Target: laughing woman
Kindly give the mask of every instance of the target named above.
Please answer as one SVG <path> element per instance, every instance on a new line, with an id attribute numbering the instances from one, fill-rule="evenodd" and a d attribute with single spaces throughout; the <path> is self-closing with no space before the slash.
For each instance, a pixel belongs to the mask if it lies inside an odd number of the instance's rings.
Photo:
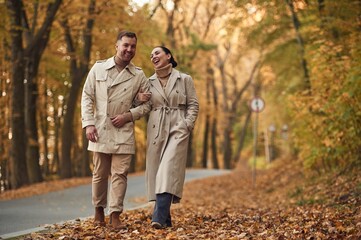
<path id="1" fill-rule="evenodd" d="M 152 227 L 158 229 L 172 226 L 170 208 L 172 203 L 178 203 L 182 197 L 187 158 L 187 153 L 189 142 L 189 135 L 193 128 L 198 115 L 199 105 L 192 77 L 175 69 L 177 64 L 170 50 L 163 46 L 158 46 L 153 49 L 150 56 L 155 72 L 149 79 L 151 94 L 138 96 L 139 100 L 150 98 L 152 109 L 150 113 L 147 128 L 146 180 L 148 201 L 155 201 L 154 211 L 152 217 Z"/>

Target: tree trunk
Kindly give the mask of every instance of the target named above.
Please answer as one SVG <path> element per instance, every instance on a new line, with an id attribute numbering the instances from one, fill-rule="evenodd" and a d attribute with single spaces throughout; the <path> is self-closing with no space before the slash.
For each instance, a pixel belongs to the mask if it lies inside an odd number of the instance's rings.
<path id="1" fill-rule="evenodd" d="M 66 103 L 66 111 L 65 113 L 62 131 L 62 145 L 61 168 L 60 174 L 62 178 L 71 178 L 71 153 L 73 134 L 74 131 L 73 126 L 75 111 L 77 105 L 78 97 L 80 93 L 82 83 L 88 71 L 90 58 L 90 54 L 92 43 L 92 34 L 91 34 L 94 24 L 94 16 L 96 0 L 91 0 L 88 7 L 88 19 L 85 27 L 83 33 L 84 46 L 82 56 L 79 58 L 81 59 L 80 63 L 76 63 L 76 50 L 74 46 L 69 26 L 68 27 L 66 18 L 62 23 L 65 33 L 65 38 L 67 45 L 67 51 L 72 57 L 70 64 L 70 71 L 72 78 L 72 82 L 70 91 L 69 96 Z"/>
<path id="2" fill-rule="evenodd" d="M 22 44 L 23 38 L 22 39 L 21 16 L 21 10 L 22 6 L 21 2 L 9 0 L 6 3 L 10 14 L 11 34 L 11 48 L 12 56 L 11 54 L 12 70 L 12 88 L 11 119 L 11 131 L 12 137 L 11 141 L 10 162 L 10 183 L 12 189 L 18 188 L 28 183 L 28 177 L 26 161 L 26 135 L 24 131 L 25 127 L 25 118 L 24 109 L 25 105 L 24 92 L 24 52 Z"/>
<path id="3" fill-rule="evenodd" d="M 212 161 L 212 165 L 214 169 L 219 169 L 218 157 L 217 150 L 217 118 L 218 100 L 218 96 L 217 89 L 215 83 L 214 72 L 213 68 L 209 67 L 207 70 L 208 74 L 210 74 L 210 84 L 212 96 L 212 100 L 215 111 L 215 113 L 213 113 L 211 131 L 211 145 Z"/>
<path id="4" fill-rule="evenodd" d="M 25 119 L 25 129 L 27 137 L 27 144 L 26 157 L 28 165 L 28 169 L 29 179 L 32 184 L 43 180 L 41 173 L 41 170 L 39 162 L 40 158 L 37 119 L 37 106 L 38 88 L 36 79 L 41 58 L 49 40 L 49 38 L 53 21 L 62 1 L 63 0 L 56 0 L 47 5 L 45 18 L 41 26 L 35 34 L 36 21 L 38 17 L 37 12 L 34 16 L 34 24 L 30 27 L 28 24 L 25 10 L 22 7 L 23 15 L 23 27 L 26 31 L 23 32 L 26 36 L 25 40 L 27 45 L 25 51 L 25 66 L 26 70 L 25 73 L 26 85 L 25 94 L 26 98 Z M 22 1 L 20 1 L 22 6 Z"/>
<path id="5" fill-rule="evenodd" d="M 37 108 L 38 88 L 36 80 L 37 71 L 40 61 L 40 55 L 44 50 L 40 50 L 41 53 L 37 52 L 33 52 L 30 57 L 26 57 L 26 68 L 25 77 L 26 81 L 25 88 L 25 96 L 26 100 L 25 107 L 25 117 L 27 141 L 26 157 L 28 169 L 29 181 L 31 183 L 35 183 L 43 181 L 40 164 L 39 162 L 40 158 L 40 152 L 38 135 L 37 116 Z M 41 49 L 46 47 L 38 47 Z"/>
<path id="6" fill-rule="evenodd" d="M 13 74 L 13 108 L 14 118 L 12 126 L 14 140 L 12 143 L 12 165 L 13 185 L 16 188 L 28 182 L 30 176 L 30 182 L 37 182 L 42 180 L 39 162 L 39 150 L 36 120 L 36 105 L 37 87 L 34 82 L 37 72 L 41 56 L 48 42 L 51 26 L 62 0 L 56 0 L 48 4 L 43 24 L 38 30 L 36 34 L 34 34 L 36 24 L 30 29 L 24 6 L 22 1 L 9 1 L 6 2 L 10 13 L 11 23 L 12 54 Z M 24 50 L 22 34 L 25 36 L 26 47 Z M 37 10 L 34 14 L 34 19 L 37 19 Z M 25 99 L 25 88 L 28 94 Z M 28 142 L 26 142 L 26 137 L 29 137 Z M 23 86 L 26 81 L 26 88 Z M 30 107 L 34 109 L 25 108 L 23 107 Z M 28 105 L 25 106 L 25 100 Z"/>
<path id="7" fill-rule="evenodd" d="M 240 158 L 241 152 L 243 148 L 246 135 L 249 123 L 251 119 L 252 112 L 253 111 L 249 110 L 245 119 L 245 121 L 241 131 L 240 137 L 235 154 L 233 160 L 235 162 L 239 162 L 240 160 Z"/>
<path id="8" fill-rule="evenodd" d="M 209 130 L 209 125 L 210 125 L 209 121 L 210 117 L 208 113 L 207 113 L 205 121 L 205 126 L 203 140 L 203 149 L 202 162 L 202 166 L 203 168 L 207 168 L 208 156 L 208 151 L 209 145 L 208 147 Z"/>
<path id="9" fill-rule="evenodd" d="M 54 98 L 54 116 L 53 114 L 54 120 L 54 155 L 52 164 L 51 169 L 50 167 L 52 173 L 58 173 L 60 176 L 60 163 L 59 150 L 59 146 L 60 138 L 59 129 L 61 129 L 61 118 L 63 106 L 60 106 L 58 102 L 57 104 L 58 99 Z"/>
<path id="10" fill-rule="evenodd" d="M 41 104 L 42 106 L 40 110 L 40 128 L 43 138 L 42 144 L 43 148 L 43 155 L 44 159 L 42 169 L 44 176 L 48 176 L 50 172 L 49 169 L 49 164 L 48 151 L 49 153 L 48 144 L 48 140 L 49 136 L 48 135 L 48 131 L 49 125 L 47 119 L 48 100 L 47 93 L 47 86 L 45 83 L 43 87 L 42 99 Z"/>
<path id="11" fill-rule="evenodd" d="M 296 32 L 296 36 L 298 43 L 300 47 L 301 63 L 302 68 L 304 72 L 304 76 L 305 88 L 307 90 L 311 93 L 311 85 L 309 73 L 306 59 L 305 58 L 305 52 L 304 41 L 301 35 L 300 31 L 300 27 L 301 25 L 296 13 L 294 9 L 293 1 L 291 0 L 285 0 L 291 12 L 291 15 L 294 28 Z"/>
<path id="12" fill-rule="evenodd" d="M 0 78 L 0 92 L 7 94 L 0 94 L 0 128 L 0 188 L 0 192 L 4 191 L 9 189 L 9 174 L 8 176 L 9 168 L 9 152 L 10 144 L 9 135 L 11 116 L 9 111 L 10 109 L 11 84 L 4 80 L 5 76 L 3 76 L 4 78 Z M 0 68 L 0 72 L 8 74 L 10 67 L 9 62 L 5 60 L 10 58 L 5 50 L 0 59 L 1 63 Z M 0 50 L 4 50 L 1 48 L 0 46 Z"/>
<path id="13" fill-rule="evenodd" d="M 63 121 L 62 132 L 61 138 L 62 140 L 61 150 L 60 173 L 61 178 L 69 178 L 73 176 L 71 170 L 72 166 L 71 161 L 71 153 L 73 141 L 74 126 L 74 121 L 75 111 L 81 86 L 82 79 L 84 78 L 85 74 L 72 74 L 72 84 L 66 106 L 66 109 Z"/>
<path id="14" fill-rule="evenodd" d="M 233 124 L 231 124 L 232 120 L 228 120 L 228 123 L 224 130 L 223 137 L 224 137 L 223 142 L 223 152 L 224 168 L 227 169 L 231 169 L 232 149 L 232 138 L 231 140 L 232 130 Z"/>
<path id="15" fill-rule="evenodd" d="M 219 169 L 218 157 L 217 152 L 217 121 L 216 117 L 213 117 L 212 129 L 211 136 L 211 142 L 212 160 L 213 168 L 215 169 Z"/>
<path id="16" fill-rule="evenodd" d="M 206 82 L 206 100 L 207 102 L 206 111 L 205 126 L 203 140 L 203 149 L 202 162 L 202 166 L 203 168 L 207 168 L 208 162 L 209 142 L 210 122 L 210 113 L 211 101 L 211 97 L 210 92 L 211 94 L 212 81 L 214 81 L 213 73 L 214 74 L 212 67 L 211 69 L 209 62 L 206 69 L 207 73 Z"/>
<path id="17" fill-rule="evenodd" d="M 72 178 L 71 165 L 71 152 L 73 140 L 73 121 L 76 103 L 78 98 L 77 93 L 76 87 L 80 88 L 80 84 L 77 84 L 78 79 L 74 74 L 72 77 L 72 85 L 69 96 L 67 101 L 65 114 L 64 116 L 62 129 L 61 136 L 61 150 L 60 173 L 60 177 L 64 179 L 65 178 Z"/>

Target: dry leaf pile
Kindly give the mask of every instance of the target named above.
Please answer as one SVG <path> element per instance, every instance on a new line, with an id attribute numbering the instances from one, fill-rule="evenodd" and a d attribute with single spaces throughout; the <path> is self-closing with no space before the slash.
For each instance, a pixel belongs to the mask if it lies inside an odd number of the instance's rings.
<path id="1" fill-rule="evenodd" d="M 356 171 L 347 175 L 334 175 L 330 174 L 313 182 L 305 178 L 296 163 L 290 164 L 280 162 L 277 166 L 267 170 L 257 172 L 255 185 L 252 184 L 252 176 L 249 171 L 240 168 L 227 175 L 209 178 L 204 180 L 197 180 L 186 184 L 183 198 L 180 204 L 172 205 L 173 227 L 162 230 L 155 230 L 150 227 L 152 207 L 138 210 L 124 212 L 121 216 L 122 221 L 127 224 L 127 228 L 117 231 L 109 227 L 95 227 L 92 223 L 92 219 L 80 220 L 50 227 L 48 231 L 29 235 L 22 239 L 57 239 L 61 240 L 78 239 L 220 239 L 361 239 L 361 179 L 360 174 Z"/>

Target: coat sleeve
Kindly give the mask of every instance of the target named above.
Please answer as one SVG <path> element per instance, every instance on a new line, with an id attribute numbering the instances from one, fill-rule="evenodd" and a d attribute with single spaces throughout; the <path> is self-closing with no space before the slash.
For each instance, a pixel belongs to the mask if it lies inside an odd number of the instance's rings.
<path id="1" fill-rule="evenodd" d="M 81 99 L 81 108 L 82 124 L 82 128 L 84 128 L 90 125 L 95 125 L 94 111 L 95 101 L 95 65 L 93 65 L 93 66 L 89 72 L 85 82 L 83 88 Z"/>
<path id="2" fill-rule="evenodd" d="M 198 116 L 199 108 L 199 104 L 193 80 L 191 76 L 187 75 L 184 77 L 186 94 L 187 103 L 186 106 L 186 118 L 185 118 L 187 125 L 188 129 L 191 130 L 194 128 L 195 123 Z"/>
<path id="3" fill-rule="evenodd" d="M 141 103 L 137 101 L 133 101 L 134 107 L 130 109 L 130 111 L 132 115 L 133 121 L 137 120 L 149 113 L 149 112 L 151 109 L 151 103 L 150 101 L 142 103 Z M 137 93 L 141 90 L 144 92 L 150 91 L 149 90 L 149 82 L 145 75 L 143 71 L 141 71 L 140 76 L 140 85 L 138 90 Z M 135 95 L 134 100 L 136 97 Z"/>

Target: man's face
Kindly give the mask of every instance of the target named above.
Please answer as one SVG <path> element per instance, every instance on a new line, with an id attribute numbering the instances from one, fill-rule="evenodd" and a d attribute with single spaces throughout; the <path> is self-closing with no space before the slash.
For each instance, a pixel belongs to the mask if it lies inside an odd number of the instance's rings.
<path id="1" fill-rule="evenodd" d="M 119 40 L 118 40 L 115 47 L 116 49 L 116 55 L 122 62 L 129 63 L 135 55 L 136 51 L 136 46 L 137 42 L 136 38 L 132 38 L 125 36 L 124 36 Z"/>

